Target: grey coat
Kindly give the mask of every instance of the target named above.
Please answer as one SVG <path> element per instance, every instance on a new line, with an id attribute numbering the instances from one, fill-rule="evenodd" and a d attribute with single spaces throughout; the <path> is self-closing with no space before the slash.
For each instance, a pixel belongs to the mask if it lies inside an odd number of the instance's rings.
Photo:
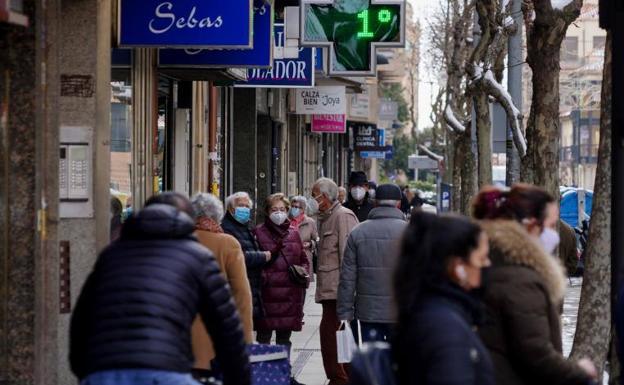
<path id="1" fill-rule="evenodd" d="M 388 207 L 377 207 L 370 212 L 367 220 L 356 227 L 349 236 L 343 258 L 338 291 L 337 313 L 340 320 L 352 320 L 354 316 L 354 308 L 356 318 L 363 322 L 378 323 L 394 323 L 395 319 L 393 306 L 392 279 L 393 272 L 398 256 L 401 239 L 407 225 L 404 214 L 398 208 Z"/>

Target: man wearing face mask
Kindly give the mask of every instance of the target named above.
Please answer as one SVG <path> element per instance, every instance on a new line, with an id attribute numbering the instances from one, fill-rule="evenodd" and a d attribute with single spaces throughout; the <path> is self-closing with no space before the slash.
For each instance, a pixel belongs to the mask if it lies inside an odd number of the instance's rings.
<path id="1" fill-rule="evenodd" d="M 262 277 L 262 269 L 271 259 L 271 252 L 266 252 L 261 250 L 250 228 L 251 210 L 253 207 L 253 202 L 247 193 L 243 192 L 238 192 L 226 198 L 226 206 L 227 212 L 222 221 L 222 226 L 224 233 L 231 235 L 237 239 L 241 246 L 244 252 L 247 274 L 252 292 L 254 325 L 257 320 L 262 318 L 264 314 L 264 308 L 261 295 Z"/>
<path id="2" fill-rule="evenodd" d="M 344 207 L 351 209 L 361 223 L 367 219 L 370 212 L 374 207 L 374 206 L 369 197 L 369 183 L 366 174 L 362 171 L 355 171 L 351 173 L 349 180 L 349 192 L 347 202 Z"/>
<path id="3" fill-rule="evenodd" d="M 312 189 L 312 199 L 318 203 L 319 211 L 319 249 L 317 279 L 316 302 L 321 304 L 323 309 L 320 330 L 321 350 L 325 372 L 330 385 L 347 385 L 348 377 L 344 365 L 338 363 L 337 354 L 336 332 L 340 324 L 337 314 L 337 296 L 341 263 L 349 234 L 358 223 L 357 217 L 352 211 L 342 206 L 338 201 L 338 187 L 335 182 L 327 178 L 321 178 L 314 185 Z"/>

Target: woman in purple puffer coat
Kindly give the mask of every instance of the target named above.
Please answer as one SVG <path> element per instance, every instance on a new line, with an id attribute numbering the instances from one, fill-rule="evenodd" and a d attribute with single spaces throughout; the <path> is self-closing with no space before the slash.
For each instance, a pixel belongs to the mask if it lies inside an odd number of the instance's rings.
<path id="1" fill-rule="evenodd" d="M 276 344 L 291 346 L 290 338 L 293 331 L 301 331 L 303 322 L 303 306 L 306 287 L 295 283 L 290 279 L 288 271 L 290 265 L 298 265 L 304 267 L 308 272 L 310 267 L 298 231 L 289 225 L 288 214 L 290 203 L 284 194 L 279 193 L 268 196 L 265 206 L 266 219 L 264 224 L 258 226 L 255 230 L 255 234 L 261 249 L 272 253 L 271 261 L 263 268 L 262 298 L 264 303 L 265 317 L 256 320 L 254 327 L 257 332 L 258 343 L 269 344 L 274 330 L 276 333 Z"/>

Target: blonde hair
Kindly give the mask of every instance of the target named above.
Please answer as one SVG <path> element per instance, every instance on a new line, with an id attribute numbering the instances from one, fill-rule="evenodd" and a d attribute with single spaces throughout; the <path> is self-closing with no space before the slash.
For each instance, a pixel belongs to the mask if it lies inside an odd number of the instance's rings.
<path id="1" fill-rule="evenodd" d="M 290 202 L 287 198 L 283 193 L 278 193 L 270 195 L 266 198 L 265 203 L 265 213 L 269 213 L 270 209 L 275 203 L 279 201 L 283 202 L 287 210 L 290 209 Z"/>

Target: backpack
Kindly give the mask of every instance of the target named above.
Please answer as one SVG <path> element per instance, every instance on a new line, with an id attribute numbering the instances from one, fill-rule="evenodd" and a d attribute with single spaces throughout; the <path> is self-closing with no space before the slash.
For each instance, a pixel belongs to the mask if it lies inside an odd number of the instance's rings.
<path id="1" fill-rule="evenodd" d="M 363 344 L 359 351 L 355 353 L 350 366 L 350 383 L 353 385 L 397 385 L 397 369 L 392 357 L 392 353 L 390 345 L 385 342 L 373 342 Z"/>

